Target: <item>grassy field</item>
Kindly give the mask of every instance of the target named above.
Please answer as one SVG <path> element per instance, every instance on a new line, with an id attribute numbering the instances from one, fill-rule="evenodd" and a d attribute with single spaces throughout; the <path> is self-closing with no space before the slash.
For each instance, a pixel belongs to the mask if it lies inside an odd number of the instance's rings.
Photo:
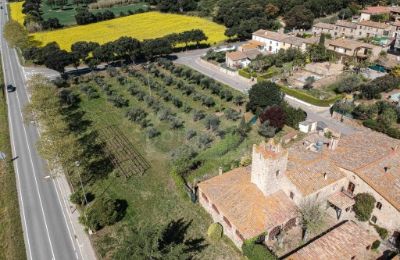
<path id="1" fill-rule="evenodd" d="M 71 44 L 78 41 L 92 41 L 100 43 L 104 43 L 115 40 L 123 36 L 130 36 L 140 40 L 158 38 L 173 33 L 178 33 L 193 29 L 202 29 L 208 38 L 207 43 L 214 44 L 225 40 L 228 38 L 224 35 L 225 27 L 205 19 L 197 17 L 173 14 L 164 14 L 157 12 L 147 12 L 140 14 L 132 15 L 101 22 L 86 25 L 78 26 L 52 31 L 40 32 L 32 34 L 36 40 L 40 41 L 44 45 L 50 42 L 56 41 L 62 49 L 70 50 Z M 10 3 L 11 15 L 15 20 L 23 24 L 23 16 L 21 12 L 22 3 Z"/>
<path id="2" fill-rule="evenodd" d="M 0 242 L 0 259 L 14 259 L 12 260 L 26 259 L 22 228 L 21 223 L 17 193 L 15 175 L 13 166 L 10 160 L 11 156 L 10 138 L 9 137 L 7 114 L 7 109 L 4 95 L 0 92 L 0 151 L 4 152 L 7 156 L 7 161 L 0 161 Z M 1 66 L 0 67 L 0 80 L 3 82 Z"/>
<path id="3" fill-rule="evenodd" d="M 157 12 L 149 12 L 138 14 L 96 23 L 57 30 L 45 32 L 41 32 L 33 34 L 35 39 L 39 41 L 44 45 L 55 40 L 59 44 L 62 49 L 69 50 L 72 43 L 79 41 L 91 41 L 100 43 L 104 43 L 115 40 L 122 36 L 130 36 L 140 40 L 157 38 L 173 33 L 177 33 L 193 29 L 201 29 L 208 37 L 208 43 L 216 43 L 227 39 L 224 35 L 225 27 L 202 18 L 173 14 L 164 14 Z"/>
<path id="4" fill-rule="evenodd" d="M 75 8 L 77 7 L 71 1 L 62 9 L 58 8 L 54 9 L 46 4 L 46 3 L 42 1 L 42 7 L 41 9 L 43 13 L 42 17 L 45 21 L 50 18 L 58 18 L 61 24 L 69 26 L 70 25 L 75 25 L 76 23 L 75 16 L 76 12 Z M 139 9 L 147 10 L 149 6 L 145 3 L 136 3 L 128 5 L 120 6 L 114 6 L 110 8 L 91 10 L 90 11 L 95 13 L 98 12 L 108 10 L 112 11 L 116 16 L 119 16 L 121 12 L 127 13 L 129 10 L 133 12 Z"/>
<path id="5" fill-rule="evenodd" d="M 9 3 L 10 14 L 13 20 L 14 20 L 22 24 L 24 23 L 24 20 L 25 14 L 22 13 L 22 8 L 23 2 L 13 2 Z"/>
<path id="6" fill-rule="evenodd" d="M 192 118 L 195 110 L 204 110 L 207 115 L 215 115 L 223 108 L 231 108 L 239 111 L 244 108 L 211 94 L 210 90 L 201 88 L 187 79 L 173 75 L 170 71 L 159 68 L 162 73 L 173 78 L 174 82 L 183 81 L 185 85 L 197 86 L 195 93 L 214 97 L 215 106 L 208 108 L 193 99 L 194 93 L 190 95 L 185 94 L 173 84 L 167 86 L 164 79 L 151 73 L 140 71 L 137 77 L 120 72 L 112 77 L 103 72 L 85 77 L 81 77 L 80 83 L 72 85 L 73 91 L 81 96 L 80 108 L 84 113 L 84 119 L 89 120 L 91 129 L 102 129 L 109 125 L 116 125 L 129 139 L 151 164 L 151 168 L 141 177 L 137 176 L 127 180 L 111 175 L 104 179 L 95 182 L 88 189 L 97 196 L 105 191 L 113 197 L 127 200 L 129 206 L 125 218 L 113 226 L 104 228 L 93 236 L 94 242 L 98 252 L 104 259 L 111 259 L 113 254 L 123 239 L 123 230 L 127 227 L 140 227 L 146 223 L 165 224 L 172 220 L 183 219 L 191 224 L 186 234 L 191 238 L 204 238 L 207 246 L 196 254 L 196 259 L 240 259 L 240 255 L 234 247 L 225 239 L 219 242 L 211 242 L 207 240 L 206 230 L 212 221 L 208 214 L 199 206 L 180 196 L 177 187 L 170 174 L 171 166 L 171 152 L 185 144 L 196 144 L 198 135 L 205 134 L 213 136 L 213 140 L 209 148 L 204 148 L 197 158 L 206 161 L 197 170 L 190 172 L 187 178 L 190 183 L 195 179 L 218 174 L 218 166 L 228 166 L 245 154 L 250 153 L 252 144 L 260 141 L 260 138 L 253 129 L 249 135 L 239 146 L 224 153 L 220 152 L 233 138 L 229 135 L 222 139 L 210 131 L 205 129 L 204 119 L 194 122 Z M 171 101 L 165 101 L 155 89 L 151 89 L 151 96 L 185 122 L 181 129 L 170 129 L 169 120 L 163 122 L 159 117 L 159 113 L 154 113 L 147 103 L 129 92 L 130 86 L 136 86 L 138 90 L 150 95 L 149 89 L 145 82 L 145 78 L 152 82 L 157 82 L 174 97 L 179 98 L 186 106 L 190 106 L 193 110 L 186 113 L 184 107 L 179 108 L 173 105 Z M 147 138 L 145 130 L 139 124 L 129 121 L 125 115 L 130 108 L 140 108 L 147 112 L 147 118 L 152 126 L 161 131 L 160 135 L 154 138 Z M 129 107 L 117 108 L 107 101 L 111 92 L 129 100 Z M 220 114 L 220 129 L 227 129 L 238 125 L 240 120 L 236 121 L 226 119 Z M 81 88 L 89 86 L 99 94 L 99 98 L 89 98 Z M 189 129 L 195 130 L 198 134 L 195 138 L 189 141 L 185 137 Z M 94 77 L 102 77 L 105 83 L 106 91 L 95 82 Z M 235 91 L 233 95 L 242 95 Z M 124 83 L 120 81 L 123 77 Z"/>

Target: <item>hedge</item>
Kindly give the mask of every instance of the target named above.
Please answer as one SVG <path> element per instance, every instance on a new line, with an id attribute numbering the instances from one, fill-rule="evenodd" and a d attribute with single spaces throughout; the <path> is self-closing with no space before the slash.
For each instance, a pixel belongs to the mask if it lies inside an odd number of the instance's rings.
<path id="1" fill-rule="evenodd" d="M 334 103 L 338 100 L 343 98 L 343 95 L 336 95 L 335 97 L 328 99 L 321 100 L 306 93 L 299 91 L 298 90 L 289 88 L 285 86 L 280 86 L 283 92 L 288 95 L 296 98 L 313 105 L 327 107 Z"/>
<path id="2" fill-rule="evenodd" d="M 240 69 L 238 72 L 239 75 L 246 78 L 250 79 L 251 78 L 251 74 L 245 70 L 244 69 Z"/>
<path id="3" fill-rule="evenodd" d="M 171 173 L 171 175 L 174 181 L 177 188 L 179 194 L 182 198 L 187 199 L 188 199 L 188 196 L 186 184 L 184 179 L 176 170 L 172 170 Z"/>
<path id="4" fill-rule="evenodd" d="M 259 237 L 256 237 L 252 239 L 245 240 L 242 246 L 242 251 L 245 256 L 250 260 L 276 260 L 278 259 L 276 255 L 272 252 L 265 246 L 256 242 L 259 240 Z"/>

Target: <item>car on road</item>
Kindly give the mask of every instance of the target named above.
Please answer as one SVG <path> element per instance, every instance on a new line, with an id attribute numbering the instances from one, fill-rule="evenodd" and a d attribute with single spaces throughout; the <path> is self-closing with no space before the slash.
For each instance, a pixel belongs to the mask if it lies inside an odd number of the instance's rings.
<path id="1" fill-rule="evenodd" d="M 8 85 L 7 86 L 7 92 L 14 92 L 16 89 L 16 87 L 10 84 Z"/>

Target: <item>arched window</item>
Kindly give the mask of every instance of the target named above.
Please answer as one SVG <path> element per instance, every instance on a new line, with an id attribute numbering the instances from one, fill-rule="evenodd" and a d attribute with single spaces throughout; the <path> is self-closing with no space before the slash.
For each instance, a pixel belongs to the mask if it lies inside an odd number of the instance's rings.
<path id="1" fill-rule="evenodd" d="M 382 207 L 382 203 L 378 202 L 377 201 L 376 208 L 380 210 L 381 210 Z"/>
<path id="2" fill-rule="evenodd" d="M 280 170 L 277 170 L 276 172 L 276 176 L 277 178 L 280 174 Z"/>

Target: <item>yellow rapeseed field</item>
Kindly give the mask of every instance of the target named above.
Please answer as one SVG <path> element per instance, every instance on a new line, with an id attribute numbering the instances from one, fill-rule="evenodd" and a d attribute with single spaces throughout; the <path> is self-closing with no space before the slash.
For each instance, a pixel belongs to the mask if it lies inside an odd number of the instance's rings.
<path id="1" fill-rule="evenodd" d="M 23 2 L 12 2 L 10 3 L 9 4 L 11 12 L 10 16 L 11 14 L 12 19 L 22 24 L 24 23 L 24 20 L 25 14 L 22 13 L 22 8 Z"/>
<path id="2" fill-rule="evenodd" d="M 130 36 L 139 40 L 150 39 L 164 36 L 171 33 L 177 33 L 193 29 L 201 29 L 208 37 L 208 43 L 212 44 L 220 42 L 226 39 L 226 36 L 224 35 L 225 27 L 202 18 L 197 17 L 173 14 L 165 14 L 157 12 L 149 12 L 138 14 L 110 20 L 91 24 L 72 27 L 58 30 L 35 33 L 33 35 L 35 39 L 39 41 L 44 45 L 54 41 L 58 43 L 62 49 L 70 50 L 71 44 L 78 41 L 90 41 L 97 42 L 101 44 L 107 42 L 115 40 L 122 36 Z"/>

